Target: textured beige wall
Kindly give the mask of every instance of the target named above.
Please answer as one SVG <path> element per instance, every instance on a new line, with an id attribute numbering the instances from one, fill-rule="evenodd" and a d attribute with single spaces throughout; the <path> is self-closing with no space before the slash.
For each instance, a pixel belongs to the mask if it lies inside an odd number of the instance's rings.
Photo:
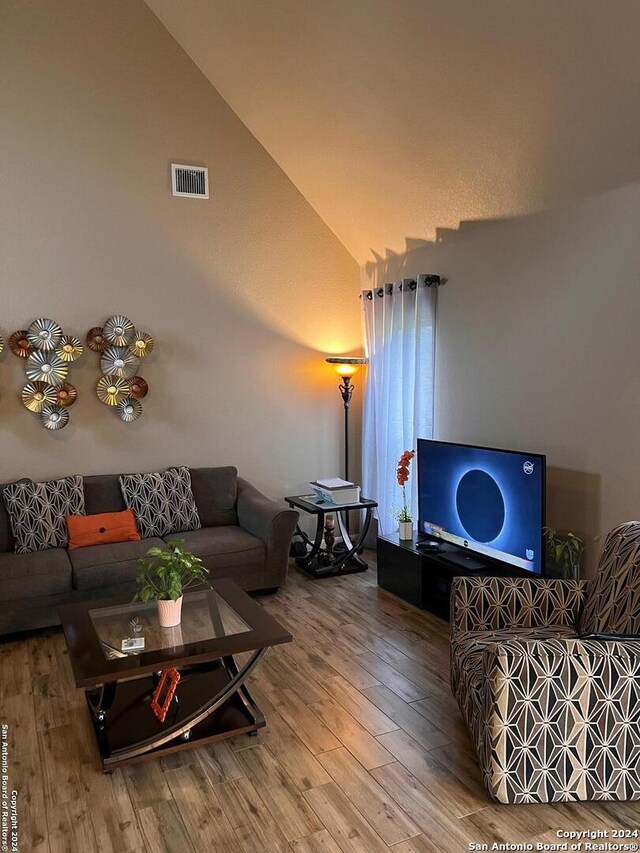
<path id="1" fill-rule="evenodd" d="M 640 132 L 638 39 L 640 8 L 638 0 L 322 0 L 146 0 L 152 8 L 354 256 L 362 263 L 387 249 L 404 253 L 407 240 L 433 237 L 437 228 L 457 227 L 459 220 L 520 215 L 640 180 Z"/>
<path id="2" fill-rule="evenodd" d="M 436 438 L 546 453 L 548 472 L 548 523 L 584 533 L 590 538 L 588 565 L 591 570 L 601 544 L 592 540 L 620 522 L 640 517 L 640 453 L 638 437 L 640 418 L 640 384 L 638 380 L 638 329 L 640 325 L 640 185 L 636 184 L 544 213 L 494 222 L 462 223 L 460 230 L 443 233 L 440 241 L 368 267 L 364 282 L 381 282 L 425 272 L 440 272 L 450 279 L 438 294 Z"/>
<path id="3" fill-rule="evenodd" d="M 156 337 L 157 350 L 143 367 L 151 387 L 142 420 L 127 426 L 97 401 L 92 390 L 99 373 L 93 352 L 71 373 L 80 393 L 69 427 L 56 434 L 47 433 L 18 400 L 25 365 L 6 351 L 0 358 L 0 481 L 21 475 L 41 476 L 145 469 L 172 464 L 233 464 L 274 496 L 299 487 L 313 475 L 339 473 L 341 454 L 341 414 L 333 373 L 321 363 L 326 352 L 346 352 L 360 345 L 357 265 L 284 174 L 177 45 L 142 0 L 4 0 L 0 6 L 0 328 L 5 335 L 38 316 L 53 317 L 78 336 L 116 311 L 125 313 Z M 171 161 L 203 163 L 210 167 L 211 201 L 172 198 L 167 170 Z"/>

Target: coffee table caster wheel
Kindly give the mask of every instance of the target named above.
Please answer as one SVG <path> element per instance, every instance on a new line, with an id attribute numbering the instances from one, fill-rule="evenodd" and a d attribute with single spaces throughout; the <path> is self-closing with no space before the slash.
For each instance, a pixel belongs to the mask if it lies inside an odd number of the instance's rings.
<path id="1" fill-rule="evenodd" d="M 251 737 L 257 737 L 258 733 L 257 729 L 252 731 L 248 732 L 248 736 Z"/>

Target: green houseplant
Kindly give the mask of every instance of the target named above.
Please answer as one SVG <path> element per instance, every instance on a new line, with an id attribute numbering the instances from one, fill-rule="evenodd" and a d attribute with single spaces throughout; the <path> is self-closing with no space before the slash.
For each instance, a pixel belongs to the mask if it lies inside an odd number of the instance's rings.
<path id="1" fill-rule="evenodd" d="M 560 532 L 553 528 L 548 526 L 543 529 L 545 541 L 547 557 L 555 566 L 559 577 L 567 579 L 579 579 L 582 557 L 585 547 L 585 541 L 571 532 Z"/>
<path id="2" fill-rule="evenodd" d="M 170 540 L 164 547 L 151 547 L 144 557 L 138 559 L 136 581 L 140 588 L 134 599 L 144 602 L 157 601 L 159 622 L 162 627 L 172 627 L 180 624 L 183 593 L 192 584 L 204 582 L 209 571 L 202 565 L 200 558 L 182 548 L 183 540 Z"/>

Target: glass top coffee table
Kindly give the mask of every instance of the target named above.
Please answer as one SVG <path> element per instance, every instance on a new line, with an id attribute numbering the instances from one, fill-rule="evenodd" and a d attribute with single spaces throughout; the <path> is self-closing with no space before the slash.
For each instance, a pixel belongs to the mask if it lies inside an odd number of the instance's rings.
<path id="1" fill-rule="evenodd" d="M 255 734 L 266 722 L 244 683 L 269 647 L 292 641 L 292 635 L 232 581 L 224 579 L 211 582 L 211 588 L 184 595 L 181 625 L 171 628 L 160 628 L 155 601 L 147 604 L 118 601 L 83 602 L 61 606 L 60 615 L 76 685 L 84 688 L 105 770 L 239 734 Z M 151 711 L 151 700 L 164 670 L 172 668 L 177 670 L 181 677 L 163 723 Z M 122 651 L 123 639 L 144 637 L 144 651 Z M 249 652 L 240 665 L 233 656 Z"/>

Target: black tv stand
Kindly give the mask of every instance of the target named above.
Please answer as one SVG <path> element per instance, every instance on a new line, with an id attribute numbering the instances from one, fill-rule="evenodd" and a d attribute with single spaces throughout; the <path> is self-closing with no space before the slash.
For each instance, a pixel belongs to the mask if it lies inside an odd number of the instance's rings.
<path id="1" fill-rule="evenodd" d="M 419 607 L 428 610 L 445 619 L 449 619 L 449 601 L 452 579 L 457 576 L 477 576 L 530 577 L 531 573 L 486 557 L 480 557 L 452 544 L 424 538 L 417 540 L 399 540 L 396 535 L 378 536 L 377 543 L 378 583 L 382 588 Z"/>
<path id="2" fill-rule="evenodd" d="M 473 555 L 465 551 L 457 552 L 443 552 L 441 548 L 439 552 L 444 560 L 467 572 L 475 573 L 480 572 L 485 572 L 491 568 L 487 563 Z M 434 553 L 430 551 L 426 553 Z"/>

